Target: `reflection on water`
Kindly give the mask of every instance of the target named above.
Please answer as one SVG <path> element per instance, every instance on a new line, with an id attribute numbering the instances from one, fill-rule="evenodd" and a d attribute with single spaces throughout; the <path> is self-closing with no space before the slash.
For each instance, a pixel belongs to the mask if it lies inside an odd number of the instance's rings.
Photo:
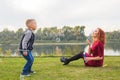
<path id="1" fill-rule="evenodd" d="M 67 44 L 61 45 L 63 44 L 58 45 L 56 44 L 52 45 L 54 44 L 44 45 L 45 44 L 39 45 L 40 44 L 34 46 L 33 55 L 36 56 L 45 56 L 43 55 L 54 56 L 54 55 L 57 56 L 68 55 L 72 55 L 77 53 L 82 50 L 85 50 L 86 52 L 87 46 L 88 45 L 82 44 L 78 44 L 70 45 L 72 44 Z M 20 55 L 18 51 L 18 45 L 0 45 L 0 55 L 7 55 L 18 56 Z M 110 44 L 106 44 L 105 49 L 105 55 L 109 55 L 110 57 L 110 55 L 115 56 L 120 55 L 120 43 L 108 43 Z"/>
<path id="2" fill-rule="evenodd" d="M 105 55 L 112 55 L 119 56 L 120 54 L 120 43 L 108 43 L 107 45 L 106 43 L 105 50 Z"/>

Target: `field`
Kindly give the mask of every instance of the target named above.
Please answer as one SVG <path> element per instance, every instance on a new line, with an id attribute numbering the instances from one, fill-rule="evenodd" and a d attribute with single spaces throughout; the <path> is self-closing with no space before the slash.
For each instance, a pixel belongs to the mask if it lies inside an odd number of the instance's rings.
<path id="1" fill-rule="evenodd" d="M 25 77 L 24 80 L 120 80 L 120 57 L 105 57 L 105 64 L 107 64 L 107 66 L 99 68 L 89 67 L 85 67 L 83 63 L 83 60 L 81 59 L 77 61 L 75 61 L 66 66 L 64 66 L 60 63 L 59 58 L 60 57 L 38 57 L 36 58 L 34 63 L 33 68 L 37 73 L 32 75 L 29 77 Z M 0 58 L 0 80 L 20 80 L 20 74 L 23 66 L 25 62 L 26 61 L 22 58 Z"/>

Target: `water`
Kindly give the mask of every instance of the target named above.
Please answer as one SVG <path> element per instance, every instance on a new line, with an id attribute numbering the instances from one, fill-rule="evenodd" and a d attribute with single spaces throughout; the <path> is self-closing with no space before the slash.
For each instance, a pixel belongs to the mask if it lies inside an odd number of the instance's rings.
<path id="1" fill-rule="evenodd" d="M 34 47 L 33 54 L 35 56 L 42 56 L 46 55 L 51 56 L 57 55 L 55 56 L 69 55 L 73 55 L 79 52 L 84 50 L 87 51 L 87 45 L 85 44 L 77 43 L 73 44 L 75 43 L 70 44 L 72 43 L 64 43 L 66 44 L 58 43 L 53 43 L 55 44 L 51 43 L 47 44 L 48 43 L 38 43 L 40 44 L 36 44 Z M 10 45 L 2 44 L 4 45 L 0 45 L 0 53 L 3 53 L 1 54 L 0 55 L 4 56 L 7 55 L 16 56 L 20 56 L 18 49 L 18 45 L 17 44 L 15 45 Z M 108 43 L 110 44 L 106 44 L 105 49 L 105 55 L 110 56 L 120 56 L 120 43 Z"/>

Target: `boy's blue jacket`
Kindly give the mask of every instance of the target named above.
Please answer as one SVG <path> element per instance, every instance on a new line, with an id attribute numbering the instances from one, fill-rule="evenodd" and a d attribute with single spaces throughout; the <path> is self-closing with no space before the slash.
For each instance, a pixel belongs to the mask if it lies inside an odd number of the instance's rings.
<path id="1" fill-rule="evenodd" d="M 20 43 L 19 47 L 19 51 L 26 51 L 30 50 L 30 52 L 33 48 L 33 45 L 35 37 L 34 32 L 33 34 L 32 30 L 28 29 L 28 31 L 27 29 L 23 36 Z"/>

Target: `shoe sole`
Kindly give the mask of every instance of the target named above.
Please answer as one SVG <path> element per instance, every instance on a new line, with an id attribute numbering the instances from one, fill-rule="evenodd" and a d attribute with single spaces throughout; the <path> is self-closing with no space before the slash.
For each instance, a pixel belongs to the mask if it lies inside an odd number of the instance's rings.
<path id="1" fill-rule="evenodd" d="M 28 77 L 32 75 L 30 75 L 20 75 L 20 77 L 26 77 L 24 76 Z"/>

